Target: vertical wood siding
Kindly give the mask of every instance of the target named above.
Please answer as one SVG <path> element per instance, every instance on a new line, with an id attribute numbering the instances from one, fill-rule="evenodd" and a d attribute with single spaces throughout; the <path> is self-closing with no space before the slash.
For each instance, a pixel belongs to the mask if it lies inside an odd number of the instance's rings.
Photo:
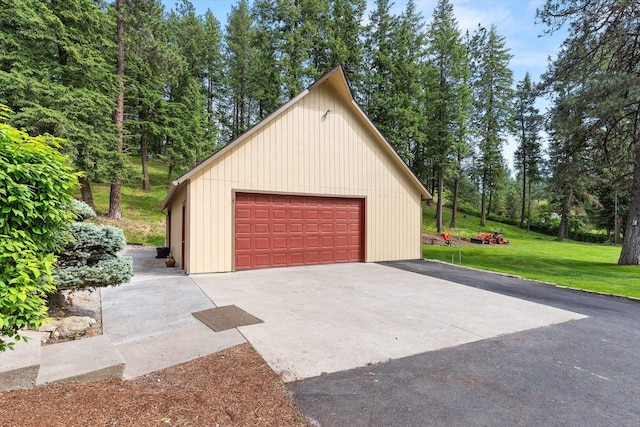
<path id="1" fill-rule="evenodd" d="M 232 271 L 233 267 L 233 196 L 235 191 L 365 197 L 365 261 L 370 262 L 389 260 L 419 258 L 421 254 L 420 238 L 421 228 L 421 197 L 418 191 L 362 123 L 357 115 L 339 97 L 327 81 L 319 86 L 250 137 L 238 144 L 191 177 L 188 212 L 190 225 L 187 253 L 190 273 Z M 172 247 L 179 243 L 174 234 L 180 230 L 179 205 L 184 199 L 181 194 L 172 204 Z"/>
<path id="2" fill-rule="evenodd" d="M 181 255 L 182 227 L 182 206 L 186 204 L 187 198 L 187 189 L 185 187 L 175 195 L 170 206 L 171 214 L 171 224 L 170 228 L 171 234 L 170 239 L 170 250 L 175 259 L 178 266 L 184 265 Z M 188 247 L 185 247 L 185 251 L 187 251 Z M 189 210 L 187 206 L 187 213 Z"/>

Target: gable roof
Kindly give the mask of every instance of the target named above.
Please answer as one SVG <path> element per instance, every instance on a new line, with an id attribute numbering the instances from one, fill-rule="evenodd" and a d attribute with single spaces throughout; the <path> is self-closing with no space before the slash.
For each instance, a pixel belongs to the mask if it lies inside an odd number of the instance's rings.
<path id="1" fill-rule="evenodd" d="M 393 159 L 395 164 L 406 176 L 420 194 L 423 199 L 432 199 L 431 195 L 366 115 L 354 100 L 344 73 L 343 67 L 339 65 L 331 70 L 305 90 L 290 100 L 275 111 L 217 152 L 172 182 L 171 187 L 162 205 L 162 211 L 167 208 L 176 192 L 187 183 L 190 178 L 216 160 L 267 125 L 285 111 L 326 82 L 331 85 L 342 100 L 350 108 L 379 143 L 386 153 Z"/>

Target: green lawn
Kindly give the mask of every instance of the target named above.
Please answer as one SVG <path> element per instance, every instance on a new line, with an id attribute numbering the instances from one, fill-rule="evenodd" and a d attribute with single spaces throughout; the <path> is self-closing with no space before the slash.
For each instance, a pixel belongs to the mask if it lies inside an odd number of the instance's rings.
<path id="1" fill-rule="evenodd" d="M 620 246 L 581 243 L 570 241 L 561 242 L 550 236 L 527 232 L 515 227 L 489 221 L 484 229 L 479 226 L 479 218 L 460 214 L 456 225 L 467 230 L 461 232 L 462 237 L 473 237 L 479 232 L 491 232 L 497 229 L 503 232 L 505 239 L 510 240 L 511 245 L 480 245 L 462 246 L 461 251 L 463 266 L 518 275 L 526 278 L 550 282 L 563 286 L 636 297 L 640 297 L 640 266 L 618 266 L 617 262 L 620 252 Z M 452 262 L 453 254 L 455 264 L 459 263 L 459 248 L 442 246 L 441 240 L 434 245 L 423 245 L 423 258 Z M 424 208 L 423 232 L 435 234 L 434 205 Z M 450 224 L 450 211 L 446 210 L 443 223 Z M 458 235 L 454 230 L 453 235 Z"/>
<path id="2" fill-rule="evenodd" d="M 152 192 L 146 192 L 142 191 L 142 177 L 140 157 L 130 157 L 130 164 L 135 173 L 131 174 L 134 178 L 124 180 L 122 188 L 122 221 L 112 221 L 105 218 L 108 213 L 110 184 L 102 184 L 96 183 L 92 184 L 93 195 L 97 213 L 101 217 L 99 222 L 113 225 L 123 230 L 128 243 L 140 243 L 153 246 L 163 246 L 165 238 L 165 214 L 160 211 L 161 205 L 167 193 L 169 186 L 167 179 L 167 166 L 160 160 L 150 160 L 148 165 Z"/>

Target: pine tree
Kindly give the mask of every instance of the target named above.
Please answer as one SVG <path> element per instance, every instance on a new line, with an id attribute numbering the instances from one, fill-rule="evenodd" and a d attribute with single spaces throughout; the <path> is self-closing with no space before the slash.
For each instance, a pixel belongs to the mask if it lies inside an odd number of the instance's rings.
<path id="1" fill-rule="evenodd" d="M 163 123 L 165 123 L 167 110 L 165 91 L 171 74 L 181 75 L 187 66 L 185 60 L 176 52 L 171 50 L 168 41 L 168 29 L 164 16 L 162 4 L 158 1 L 140 0 L 128 0 L 126 12 L 127 28 L 125 35 L 125 72 L 127 88 L 126 117 L 125 127 L 131 136 L 131 146 L 139 145 L 142 167 L 142 188 L 145 192 L 151 190 L 147 166 L 151 144 L 160 140 L 164 133 Z M 135 134 L 137 141 L 132 141 Z"/>
<path id="2" fill-rule="evenodd" d="M 428 32 L 429 48 L 429 59 L 437 73 L 433 92 L 428 95 L 433 106 L 433 113 L 430 118 L 431 138 L 429 156 L 433 161 L 437 183 L 437 204 L 436 217 L 437 231 L 442 232 L 443 193 L 446 174 L 459 170 L 462 155 L 466 150 L 466 123 L 470 109 L 470 91 L 468 86 L 469 64 L 466 47 L 462 41 L 453 12 L 453 8 L 448 0 L 440 0 L 436 6 Z M 452 217 L 452 226 L 455 226 L 455 217 Z"/>
<path id="3" fill-rule="evenodd" d="M 85 172 L 79 179 L 83 198 L 89 204 L 93 204 L 90 180 L 96 175 L 110 176 L 109 152 L 115 148 L 115 130 L 110 121 L 116 86 L 115 74 L 112 66 L 115 56 L 115 43 L 110 39 L 115 25 L 102 2 L 87 0 L 70 0 L 66 2 L 29 1 L 19 0 L 13 1 L 1 0 L 0 8 L 0 101 L 6 103 L 15 113 L 11 119 L 13 124 L 28 131 L 32 135 L 49 134 L 66 138 L 65 152 L 73 158 L 76 168 Z"/>
<path id="4" fill-rule="evenodd" d="M 540 173 L 540 164 L 542 160 L 540 138 L 539 133 L 542 129 L 542 118 L 534 104 L 536 100 L 536 92 L 528 71 L 523 80 L 517 84 L 514 114 L 514 132 L 519 141 L 519 146 L 515 153 L 515 165 L 519 173 L 522 184 L 520 221 L 519 228 L 524 228 L 525 218 L 529 218 L 526 223 L 530 224 L 530 219 L 526 213 L 527 205 L 530 212 L 530 196 L 532 183 Z"/>
<path id="5" fill-rule="evenodd" d="M 323 0 L 257 0 L 254 4 L 254 13 L 258 26 L 264 31 L 270 32 L 273 36 L 274 45 L 284 97 L 289 100 L 299 93 L 319 75 L 312 57 L 312 51 L 318 52 L 314 45 L 323 45 L 322 34 L 318 27 L 318 20 L 322 21 L 327 2 Z"/>
<path id="6" fill-rule="evenodd" d="M 365 112 L 380 131 L 387 139 L 404 160 L 408 158 L 407 146 L 402 146 L 395 141 L 394 134 L 397 121 L 395 116 L 396 110 L 396 102 L 393 90 L 393 30 L 397 23 L 390 11 L 391 3 L 387 0 L 377 0 L 369 18 L 370 22 L 365 37 L 365 54 L 366 68 L 364 80 L 363 100 Z"/>
<path id="7" fill-rule="evenodd" d="M 166 71 L 164 95 L 166 110 L 159 117 L 157 143 L 154 148 L 157 153 L 162 153 L 164 158 L 169 164 L 169 178 L 173 172 L 181 172 L 193 167 L 213 153 L 220 136 L 219 112 L 222 108 L 222 77 L 221 37 L 218 20 L 208 11 L 204 16 L 196 15 L 194 6 L 188 0 L 183 0 L 167 16 L 168 45 L 169 67 Z"/>
<path id="8" fill-rule="evenodd" d="M 122 154 L 124 151 L 124 129 L 125 75 L 124 52 L 125 48 L 124 33 L 124 0 L 116 0 L 116 37 L 117 49 L 116 66 L 117 86 L 116 105 L 113 115 L 113 122 L 116 128 L 117 143 L 114 157 L 116 160 L 114 174 L 110 185 L 109 208 L 108 218 L 116 220 L 121 220 L 122 216 L 121 209 L 121 197 L 122 171 L 124 167 L 122 160 Z"/>
<path id="9" fill-rule="evenodd" d="M 474 106 L 473 126 L 477 136 L 477 143 L 476 147 L 480 170 L 481 200 L 481 218 L 480 225 L 484 226 L 491 203 L 486 198 L 491 195 L 492 185 L 500 180 L 498 174 L 504 171 L 502 151 L 502 146 L 505 140 L 505 134 L 510 127 L 510 120 L 512 116 L 512 72 L 509 66 L 511 55 L 505 45 L 505 38 L 497 34 L 496 27 L 492 26 L 488 32 L 483 26 L 476 30 L 470 44 L 473 76 Z"/>
<path id="10" fill-rule="evenodd" d="M 360 85 L 362 71 L 361 70 L 363 58 L 363 45 L 360 37 L 364 29 L 361 25 L 366 7 L 366 0 L 332 0 L 330 7 L 330 18 L 328 34 L 328 46 L 330 53 L 330 57 L 326 66 L 331 67 L 341 64 L 348 80 L 351 84 Z"/>
<path id="11" fill-rule="evenodd" d="M 253 98 L 253 79 L 256 74 L 253 69 L 257 52 L 254 46 L 255 35 L 253 25 L 253 20 L 246 0 L 241 0 L 237 5 L 232 7 L 228 19 L 225 35 L 226 88 L 228 92 L 227 101 L 230 117 L 228 118 L 229 140 L 236 138 L 254 124 L 258 115 L 257 106 Z"/>
<path id="12" fill-rule="evenodd" d="M 395 18 L 395 25 L 391 34 L 392 42 L 391 59 L 393 64 L 393 71 L 391 75 L 391 94 L 393 98 L 393 126 L 388 136 L 390 142 L 409 166 L 415 170 L 421 166 L 416 165 L 413 148 L 425 142 L 425 130 L 427 126 L 427 118 L 423 110 L 425 103 L 425 91 L 423 83 L 425 72 L 425 46 L 424 21 L 422 16 L 417 10 L 415 2 L 411 0 L 407 4 L 406 8 L 399 17 Z"/>
<path id="13" fill-rule="evenodd" d="M 568 23 L 569 36 L 564 43 L 564 48 L 550 69 L 546 81 L 548 88 L 553 88 L 556 81 L 573 88 L 571 94 L 574 106 L 584 110 L 586 119 L 576 122 L 574 126 L 587 132 L 588 138 L 588 152 L 591 157 L 605 161 L 603 168 L 617 160 L 608 153 L 630 153 L 624 159 L 632 171 L 631 196 L 626 222 L 623 246 L 618 263 L 622 265 L 640 265 L 640 122 L 637 115 L 640 110 L 640 97 L 637 90 L 640 73 L 640 5 L 637 1 L 627 0 L 613 2 L 601 0 L 578 0 L 564 1 L 548 0 L 543 8 L 539 11 L 538 16 L 553 31 Z"/>

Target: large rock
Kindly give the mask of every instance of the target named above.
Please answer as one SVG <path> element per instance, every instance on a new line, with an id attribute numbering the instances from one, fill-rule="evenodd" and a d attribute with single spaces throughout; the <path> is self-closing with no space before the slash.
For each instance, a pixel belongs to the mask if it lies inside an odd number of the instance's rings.
<path id="1" fill-rule="evenodd" d="M 40 332 L 49 332 L 49 337 L 62 338 L 73 338 L 84 335 L 87 330 L 96 324 L 96 320 L 87 316 L 68 316 L 70 317 L 57 318 L 46 324 L 41 327 Z"/>

